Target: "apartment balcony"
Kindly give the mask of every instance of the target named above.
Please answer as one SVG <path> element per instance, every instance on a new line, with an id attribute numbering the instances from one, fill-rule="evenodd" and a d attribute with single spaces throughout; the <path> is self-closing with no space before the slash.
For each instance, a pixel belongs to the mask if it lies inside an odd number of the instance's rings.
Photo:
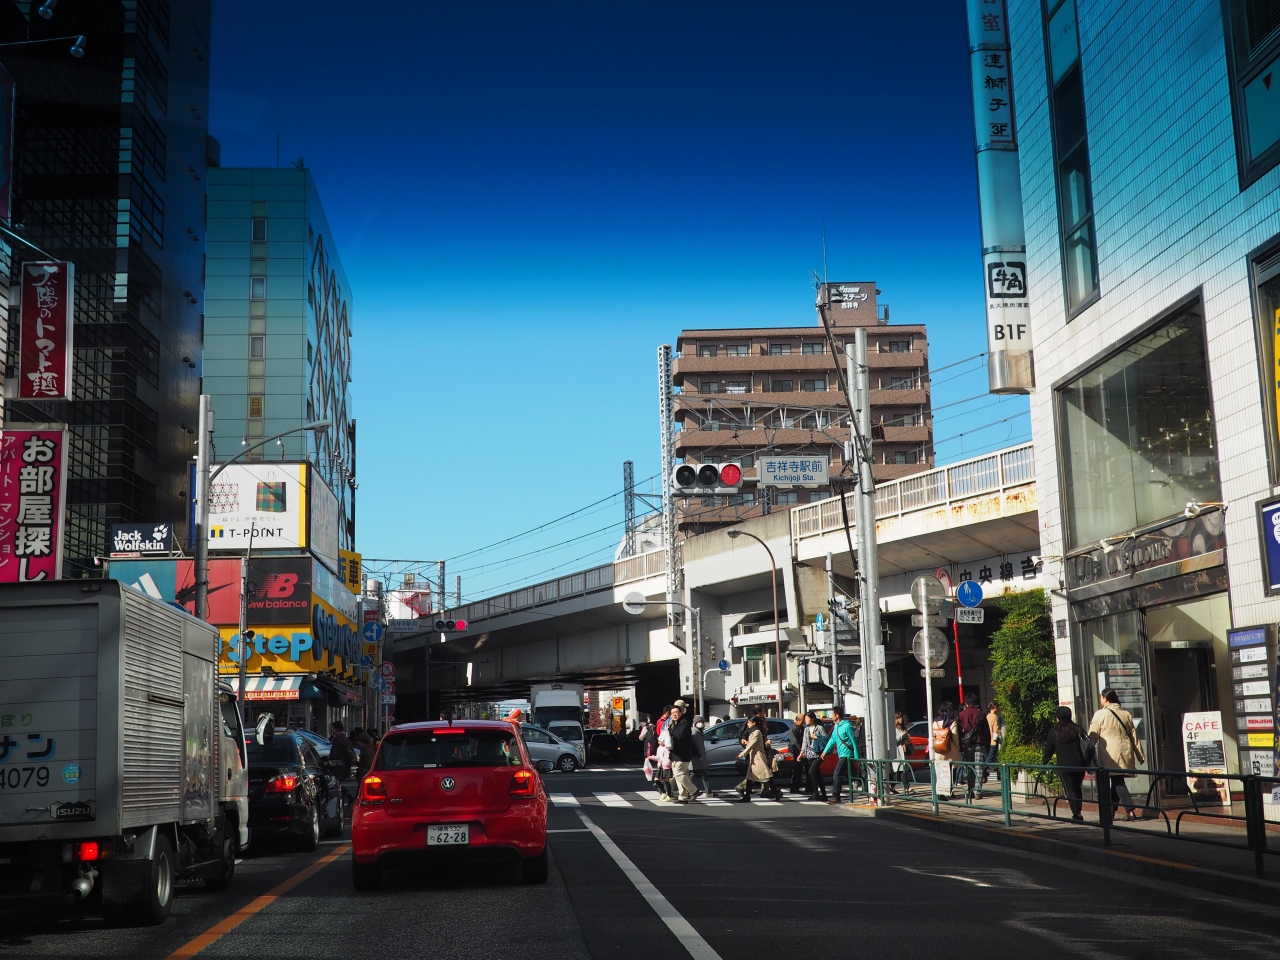
<path id="1" fill-rule="evenodd" d="M 782 355 L 762 355 L 757 353 L 745 356 L 731 356 L 719 355 L 715 357 L 683 356 L 673 362 L 673 379 L 677 385 L 681 384 L 683 377 L 689 375 L 765 372 L 817 372 L 833 370 L 834 364 L 829 354 L 808 354 L 794 353 Z"/>
<path id="2" fill-rule="evenodd" d="M 682 430 L 675 435 L 675 446 L 677 453 L 693 449 L 731 446 L 738 448 L 773 446 L 782 447 L 805 446 L 839 446 L 847 437 L 848 427 L 828 427 L 825 434 L 819 430 L 752 427 L 731 427 L 723 424 L 720 430 L 694 429 Z"/>
<path id="3" fill-rule="evenodd" d="M 761 391 L 738 393 L 722 392 L 712 393 L 690 392 L 678 394 L 676 400 L 676 419 L 681 419 L 680 414 L 689 409 L 703 409 L 710 407 L 726 410 L 739 409 L 749 406 L 757 409 L 784 406 L 847 409 L 843 392 L 833 382 L 828 389 L 820 391 L 795 390 L 784 392 Z M 912 401 L 896 398 L 891 402 L 912 405 Z M 876 392 L 891 393 L 910 393 L 911 391 L 886 391 Z"/>
<path id="4" fill-rule="evenodd" d="M 930 402 L 930 390 L 926 387 L 909 389 L 872 389 L 871 394 L 871 401 L 873 409 L 878 406 L 928 406 Z"/>

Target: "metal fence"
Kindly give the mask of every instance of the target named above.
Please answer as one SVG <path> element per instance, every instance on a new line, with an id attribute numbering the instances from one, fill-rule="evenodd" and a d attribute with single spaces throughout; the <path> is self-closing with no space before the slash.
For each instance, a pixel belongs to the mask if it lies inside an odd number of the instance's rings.
<path id="1" fill-rule="evenodd" d="M 885 518 L 1033 483 L 1035 479 L 1034 449 L 1032 444 L 1025 444 L 922 473 L 878 484 L 876 490 L 876 516 Z M 792 508 L 792 529 L 795 539 L 823 534 L 843 528 L 844 520 L 839 496 Z M 848 514 L 852 522 L 855 493 L 844 494 Z"/>

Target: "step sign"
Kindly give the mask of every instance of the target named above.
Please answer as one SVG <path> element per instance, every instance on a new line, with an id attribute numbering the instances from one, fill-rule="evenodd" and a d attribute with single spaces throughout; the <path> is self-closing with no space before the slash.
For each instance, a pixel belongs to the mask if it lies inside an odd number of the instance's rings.
<path id="1" fill-rule="evenodd" d="M 911 618 L 911 624 L 915 627 L 945 627 L 948 622 L 946 617 L 938 614 L 913 614 Z"/>
<path id="2" fill-rule="evenodd" d="M 983 592 L 979 583 L 972 580 L 966 580 L 956 584 L 956 597 L 963 606 L 972 608 L 977 606 L 982 602 Z"/>
<path id="3" fill-rule="evenodd" d="M 921 670 L 921 676 L 924 678 L 941 678 L 945 675 L 945 671 L 941 668 L 927 668 Z"/>
<path id="4" fill-rule="evenodd" d="M 954 610 L 955 619 L 956 623 L 978 624 L 984 623 L 985 611 L 982 607 L 959 607 Z"/>

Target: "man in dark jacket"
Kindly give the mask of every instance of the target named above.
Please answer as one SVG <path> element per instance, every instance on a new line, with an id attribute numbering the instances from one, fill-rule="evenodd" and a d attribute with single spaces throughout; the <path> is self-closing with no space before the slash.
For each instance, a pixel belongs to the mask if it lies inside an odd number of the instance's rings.
<path id="1" fill-rule="evenodd" d="M 692 763 L 695 753 L 692 731 L 692 716 L 687 703 L 682 700 L 677 700 L 671 711 L 667 726 L 671 740 L 672 772 L 674 782 L 679 791 L 678 802 L 687 803 L 693 800 L 697 791 L 691 776 Z"/>
<path id="2" fill-rule="evenodd" d="M 965 707 L 960 713 L 957 719 L 959 725 L 963 760 L 972 763 L 982 763 L 985 759 L 991 740 L 990 727 L 979 707 L 979 698 L 970 692 L 965 699 Z M 982 799 L 982 786 L 976 767 L 961 767 L 961 778 L 967 778 L 967 789 L 978 799 Z"/>
<path id="3" fill-rule="evenodd" d="M 791 781 L 789 792 L 793 794 L 801 793 L 806 777 L 807 764 L 801 761 L 803 745 L 804 728 L 803 717 L 798 717 L 790 729 L 788 740 L 789 754 L 793 762 Z"/>

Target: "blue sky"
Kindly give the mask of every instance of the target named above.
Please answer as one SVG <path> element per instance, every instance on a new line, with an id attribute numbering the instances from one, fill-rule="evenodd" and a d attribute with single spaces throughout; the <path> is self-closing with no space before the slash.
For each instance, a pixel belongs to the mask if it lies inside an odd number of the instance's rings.
<path id="1" fill-rule="evenodd" d="M 419 559 L 454 558 L 562 516 L 621 490 L 621 461 L 634 459 L 638 480 L 654 475 L 658 464 L 656 349 L 686 326 L 814 324 L 812 270 L 821 268 L 824 223 L 831 280 L 875 280 L 895 322 L 929 324 L 933 368 L 984 350 L 977 212 L 963 4 L 938 0 L 912 6 L 826 2 L 390 2 L 371 7 L 320 0 L 219 0 L 215 7 L 211 125 L 226 165 L 275 166 L 278 133 L 283 164 L 304 157 L 318 185 L 353 291 L 354 404 L 359 433 L 358 547 L 367 557 Z M 623 506 L 618 498 L 534 535 L 454 561 L 468 598 L 604 561 L 617 541 Z M 940 463 L 1028 438 L 1027 401 L 988 397 L 984 368 L 973 362 L 937 375 L 934 407 L 977 397 L 936 413 L 938 443 Z"/>

